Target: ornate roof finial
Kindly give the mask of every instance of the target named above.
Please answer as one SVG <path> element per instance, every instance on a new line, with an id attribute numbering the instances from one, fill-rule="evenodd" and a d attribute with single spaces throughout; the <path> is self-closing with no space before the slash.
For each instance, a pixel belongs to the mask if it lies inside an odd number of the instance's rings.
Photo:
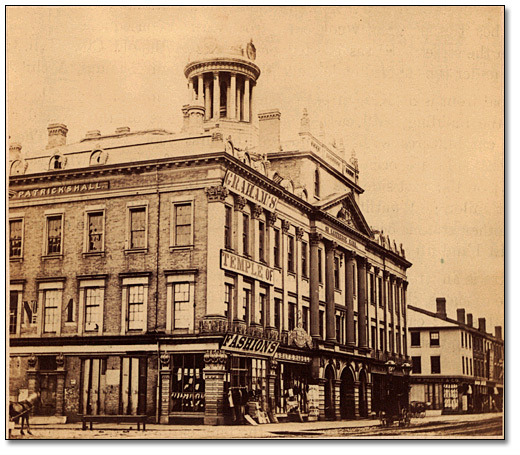
<path id="1" fill-rule="evenodd" d="M 354 149 L 352 149 L 351 158 L 350 157 L 350 162 L 355 169 L 358 170 L 358 160 L 356 156 L 356 153 Z"/>
<path id="2" fill-rule="evenodd" d="M 309 133 L 310 131 L 310 122 L 307 110 L 305 107 L 303 110 L 303 114 L 301 120 L 300 133 Z"/>

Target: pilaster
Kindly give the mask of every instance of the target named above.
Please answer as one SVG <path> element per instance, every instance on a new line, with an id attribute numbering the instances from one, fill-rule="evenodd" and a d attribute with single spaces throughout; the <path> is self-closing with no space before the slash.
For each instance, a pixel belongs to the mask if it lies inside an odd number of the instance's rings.
<path id="1" fill-rule="evenodd" d="M 310 311 L 310 318 L 311 336 L 314 338 L 320 338 L 319 321 L 319 282 L 318 259 L 318 250 L 319 244 L 322 239 L 321 234 L 315 233 L 311 233 L 310 236 Z"/>
<path id="2" fill-rule="evenodd" d="M 204 356 L 205 365 L 204 369 L 205 391 L 205 407 L 204 424 L 209 425 L 219 425 L 224 424 L 225 417 L 224 414 L 224 383 L 226 371 L 227 354 L 220 350 L 209 350 Z"/>

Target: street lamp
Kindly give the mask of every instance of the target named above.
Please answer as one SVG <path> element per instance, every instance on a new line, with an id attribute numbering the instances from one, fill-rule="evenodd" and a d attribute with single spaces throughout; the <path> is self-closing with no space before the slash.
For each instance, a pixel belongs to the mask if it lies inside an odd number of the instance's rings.
<path id="1" fill-rule="evenodd" d="M 396 366 L 396 363 L 392 360 L 390 360 L 386 362 L 385 365 L 387 368 L 388 374 L 392 375 L 395 370 Z"/>

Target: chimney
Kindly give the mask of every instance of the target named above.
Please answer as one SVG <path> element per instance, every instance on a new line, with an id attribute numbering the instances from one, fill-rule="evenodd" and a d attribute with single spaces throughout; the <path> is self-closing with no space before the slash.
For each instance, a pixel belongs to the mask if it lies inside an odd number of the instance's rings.
<path id="1" fill-rule="evenodd" d="M 99 130 L 90 130 L 89 132 L 88 130 L 85 136 L 86 139 L 98 138 L 101 137 L 101 134 Z"/>
<path id="2" fill-rule="evenodd" d="M 479 318 L 478 321 L 478 330 L 485 333 L 486 331 L 486 319 L 484 318 Z"/>
<path id="3" fill-rule="evenodd" d="M 437 309 L 436 313 L 438 317 L 445 319 L 447 317 L 446 310 L 446 299 L 442 297 L 443 298 L 436 298 L 436 303 Z"/>
<path id="4" fill-rule="evenodd" d="M 471 327 L 473 327 L 473 315 L 471 314 L 467 314 L 467 325 Z"/>
<path id="5" fill-rule="evenodd" d="M 116 127 L 115 134 L 121 135 L 119 134 L 125 134 L 130 133 L 130 128 L 128 127 L 118 127 L 117 129 Z"/>
<path id="6" fill-rule="evenodd" d="M 12 161 L 19 160 L 21 157 L 21 152 L 22 148 L 21 144 L 17 142 L 14 142 L 9 145 L 9 160 Z"/>
<path id="7" fill-rule="evenodd" d="M 66 125 L 58 123 L 52 123 L 47 127 L 48 131 L 48 144 L 46 149 L 50 149 L 52 148 L 66 145 L 66 138 L 68 130 Z"/>
<path id="8" fill-rule="evenodd" d="M 495 326 L 495 338 L 502 340 L 502 327 L 500 326 Z"/>
<path id="9" fill-rule="evenodd" d="M 465 324 L 466 319 L 465 316 L 465 309 L 457 309 L 457 321 L 460 323 Z"/>
<path id="10" fill-rule="evenodd" d="M 259 122 L 259 149 L 261 154 L 273 151 L 280 151 L 281 147 L 280 138 L 280 120 L 281 114 L 279 109 L 272 109 L 270 110 L 263 111 L 258 114 Z"/>

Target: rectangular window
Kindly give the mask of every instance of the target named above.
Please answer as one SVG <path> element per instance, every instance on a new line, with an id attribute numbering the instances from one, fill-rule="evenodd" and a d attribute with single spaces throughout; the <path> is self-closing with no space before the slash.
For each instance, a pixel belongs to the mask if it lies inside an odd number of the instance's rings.
<path id="1" fill-rule="evenodd" d="M 439 346 L 440 344 L 439 336 L 439 332 L 435 331 L 431 331 L 433 332 L 430 332 L 430 346 Z"/>
<path id="2" fill-rule="evenodd" d="M 275 228 L 274 231 L 274 266 L 276 267 L 280 267 L 280 230 Z"/>
<path id="3" fill-rule="evenodd" d="M 319 283 L 323 283 L 322 263 L 322 249 L 318 249 L 318 279 Z"/>
<path id="4" fill-rule="evenodd" d="M 232 249 L 232 208 L 226 204 L 225 209 L 225 213 L 224 236 L 224 245 L 226 249 Z"/>
<path id="5" fill-rule="evenodd" d="M 18 316 L 18 299 L 19 291 L 10 291 L 10 305 L 9 334 L 16 334 L 17 330 Z"/>
<path id="6" fill-rule="evenodd" d="M 379 307 L 382 308 L 383 308 L 383 289 L 382 278 L 378 278 L 378 291 L 379 289 L 378 295 Z"/>
<path id="7" fill-rule="evenodd" d="M 289 309 L 288 318 L 288 330 L 294 330 L 296 327 L 296 303 L 292 302 L 289 302 L 288 311 Z"/>
<path id="8" fill-rule="evenodd" d="M 141 249 L 146 248 L 146 230 L 147 226 L 146 219 L 146 207 L 140 207 L 136 208 L 130 208 L 130 249 Z"/>
<path id="9" fill-rule="evenodd" d="M 335 289 L 340 289 L 340 264 L 339 259 L 338 257 L 334 257 L 334 285 Z"/>
<path id="10" fill-rule="evenodd" d="M 9 238 L 10 258 L 22 258 L 23 227 L 23 219 L 18 219 L 16 220 L 10 220 L 9 225 Z"/>
<path id="11" fill-rule="evenodd" d="M 275 327 L 281 330 L 281 323 L 280 325 L 281 319 L 281 299 L 275 297 L 274 302 L 274 323 Z"/>
<path id="12" fill-rule="evenodd" d="M 88 287 L 84 289 L 85 301 L 85 331 L 98 331 L 99 329 L 102 316 L 101 310 L 102 306 L 103 288 L 97 287 Z"/>
<path id="13" fill-rule="evenodd" d="M 465 374 L 465 364 L 464 360 L 465 360 L 464 356 L 461 357 L 462 363 L 462 374 Z"/>
<path id="14" fill-rule="evenodd" d="M 373 274 L 370 274 L 369 277 L 370 277 L 369 282 L 370 280 L 370 286 L 371 304 L 374 305 L 375 305 L 376 301 L 376 295 L 375 282 L 375 278 Z"/>
<path id="15" fill-rule="evenodd" d="M 187 282 L 173 283 L 174 313 L 174 329 L 184 329 L 189 328 L 193 309 L 190 304 L 190 283 Z"/>
<path id="16" fill-rule="evenodd" d="M 335 326 L 336 332 L 336 341 L 341 343 L 341 317 L 338 315 L 336 315 L 336 328 Z"/>
<path id="17" fill-rule="evenodd" d="M 440 360 L 440 356 L 431 356 L 431 374 L 440 374 L 441 372 Z"/>
<path id="18" fill-rule="evenodd" d="M 264 291 L 259 294 L 259 309 L 258 307 L 259 317 L 258 322 L 263 328 L 265 325 L 265 311 L 267 298 L 266 295 L 266 290 L 264 289 L 262 290 Z"/>
<path id="19" fill-rule="evenodd" d="M 249 321 L 250 304 L 250 300 L 251 290 L 244 287 L 243 292 L 244 292 L 243 297 L 243 308 L 244 322 L 249 325 L 250 319 Z"/>
<path id="20" fill-rule="evenodd" d="M 174 203 L 174 246 L 185 246 L 193 244 L 192 219 L 192 203 Z"/>
<path id="21" fill-rule="evenodd" d="M 393 334 L 391 330 L 389 330 L 388 333 L 388 348 L 389 352 L 394 352 L 394 343 Z"/>
<path id="22" fill-rule="evenodd" d="M 296 272 L 295 271 L 294 256 L 294 237 L 292 236 L 288 236 L 288 271 L 292 273 Z"/>
<path id="23" fill-rule="evenodd" d="M 461 332 L 461 346 L 464 347 L 464 332 Z"/>
<path id="24" fill-rule="evenodd" d="M 44 290 L 44 309 L 43 320 L 44 324 L 43 329 L 46 333 L 52 332 L 56 332 L 58 330 L 59 316 L 59 309 L 61 297 L 61 290 L 52 289 Z"/>
<path id="25" fill-rule="evenodd" d="M 233 285 L 229 283 L 225 283 L 225 305 L 226 309 L 225 312 L 225 316 L 229 318 L 229 317 L 232 313 L 233 305 L 233 301 L 234 287 Z"/>
<path id="26" fill-rule="evenodd" d="M 61 254 L 62 248 L 62 225 L 63 215 L 56 215 L 52 216 L 47 216 L 47 230 L 46 255 L 57 255 Z"/>
<path id="27" fill-rule="evenodd" d="M 260 221 L 259 222 L 259 261 L 264 262 L 265 262 L 265 226 L 264 222 Z"/>
<path id="28" fill-rule="evenodd" d="M 250 227 L 249 222 L 249 215 L 244 213 L 243 216 L 243 226 L 242 241 L 243 255 L 245 256 L 249 256 L 249 252 L 250 238 L 249 231 Z"/>
<path id="29" fill-rule="evenodd" d="M 172 360 L 172 369 L 170 391 L 170 412 L 176 412 L 191 413 L 193 412 L 204 413 L 205 407 L 205 384 L 203 371 L 204 367 L 204 356 L 201 354 L 174 354 Z"/>
<path id="30" fill-rule="evenodd" d="M 302 307 L 302 327 L 307 333 L 309 330 L 309 308 L 307 307 Z"/>
<path id="31" fill-rule="evenodd" d="M 372 326 L 371 329 L 371 346 L 373 350 L 377 349 L 377 331 L 375 326 Z"/>
<path id="32" fill-rule="evenodd" d="M 128 288 L 128 330 L 143 330 L 144 328 L 145 315 L 144 314 L 145 309 L 144 294 L 144 285 L 129 285 Z"/>
<path id="33" fill-rule="evenodd" d="M 320 309 L 319 314 L 319 334 L 322 339 L 324 338 L 324 327 L 325 311 Z"/>
<path id="34" fill-rule="evenodd" d="M 87 243 L 87 252 L 99 252 L 103 251 L 103 246 L 104 224 L 103 220 L 104 216 L 104 212 L 87 212 L 87 236 L 88 234 Z"/>
<path id="35" fill-rule="evenodd" d="M 420 332 L 416 331 L 412 332 L 411 333 L 411 346 L 420 346 Z"/>
<path id="36" fill-rule="evenodd" d="M 412 359 L 412 373 L 415 374 L 421 374 L 421 357 L 419 356 L 413 356 Z"/>
<path id="37" fill-rule="evenodd" d="M 385 351 L 385 340 L 384 338 L 385 332 L 384 328 L 380 328 L 380 345 L 379 343 L 380 349 L 381 351 Z"/>
<path id="38" fill-rule="evenodd" d="M 308 245 L 306 242 L 302 241 L 302 247 L 301 266 L 302 270 L 301 271 L 303 277 L 308 277 Z"/>
<path id="39" fill-rule="evenodd" d="M 407 353 L 407 336 L 405 331 L 402 336 L 402 346 L 403 354 L 406 355 Z M 405 330 L 404 328 L 403 330 Z"/>

